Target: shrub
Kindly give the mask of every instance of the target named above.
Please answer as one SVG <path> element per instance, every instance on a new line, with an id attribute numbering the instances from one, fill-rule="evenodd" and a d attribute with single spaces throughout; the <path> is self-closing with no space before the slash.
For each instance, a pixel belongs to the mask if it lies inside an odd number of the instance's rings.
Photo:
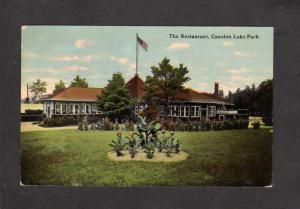
<path id="1" fill-rule="evenodd" d="M 134 123 L 132 121 L 128 122 L 130 121 L 126 121 L 125 124 L 125 129 L 128 131 L 134 131 Z"/>
<path id="2" fill-rule="evenodd" d="M 49 127 L 54 126 L 56 126 L 56 120 L 53 118 L 45 118 L 43 121 L 42 126 L 48 127 L 49 125 Z"/>
<path id="3" fill-rule="evenodd" d="M 71 116 L 60 116 L 56 117 L 50 118 L 45 118 L 42 123 L 41 125 L 45 127 L 60 126 L 72 125 L 76 125 L 77 123 L 77 119 Z"/>
<path id="4" fill-rule="evenodd" d="M 120 132 L 117 133 L 117 138 L 116 140 L 112 140 L 112 142 L 113 143 L 109 144 L 112 148 L 112 149 L 116 154 L 118 156 L 122 156 L 123 154 L 122 152 L 127 145 L 126 141 L 125 143 Z"/>
<path id="5" fill-rule="evenodd" d="M 145 146 L 146 157 L 150 159 L 152 159 L 154 156 L 155 151 L 155 147 L 154 143 L 150 142 L 148 142 Z"/>
<path id="6" fill-rule="evenodd" d="M 90 130 L 96 130 L 97 128 L 96 129 L 96 125 L 97 124 L 93 123 L 92 122 Z"/>
<path id="7" fill-rule="evenodd" d="M 178 139 L 175 144 L 175 153 L 179 153 L 181 149 L 180 150 L 180 145 L 181 143 Z"/>
<path id="8" fill-rule="evenodd" d="M 273 120 L 272 116 L 264 116 L 262 119 L 263 123 L 268 126 L 272 126 L 273 124 Z"/>
<path id="9" fill-rule="evenodd" d="M 254 129 L 259 129 L 260 127 L 260 122 L 258 121 L 254 122 L 253 121 L 252 125 Z"/>
<path id="10" fill-rule="evenodd" d="M 78 130 L 82 130 L 81 131 L 83 130 L 83 126 L 82 122 L 79 122 L 78 125 Z"/>
<path id="11" fill-rule="evenodd" d="M 158 150 L 158 152 L 162 152 L 165 147 L 167 142 L 167 138 L 165 136 L 165 130 L 162 130 L 162 137 L 157 140 L 156 146 Z"/>

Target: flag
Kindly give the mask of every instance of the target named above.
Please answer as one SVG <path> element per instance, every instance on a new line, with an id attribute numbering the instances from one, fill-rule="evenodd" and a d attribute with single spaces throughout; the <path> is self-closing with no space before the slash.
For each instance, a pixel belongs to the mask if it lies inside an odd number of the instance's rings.
<path id="1" fill-rule="evenodd" d="M 140 38 L 137 36 L 137 40 L 138 42 L 145 51 L 147 51 L 148 47 L 148 44 Z"/>

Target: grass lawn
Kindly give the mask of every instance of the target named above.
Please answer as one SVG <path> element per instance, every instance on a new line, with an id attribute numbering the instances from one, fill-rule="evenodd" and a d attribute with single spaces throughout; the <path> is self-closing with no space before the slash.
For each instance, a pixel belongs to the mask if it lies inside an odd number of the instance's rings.
<path id="1" fill-rule="evenodd" d="M 188 185 L 192 186 L 201 185 L 229 185 L 233 186 L 244 185 L 262 186 L 271 184 L 272 156 L 272 135 L 269 128 L 255 130 L 251 129 L 243 130 L 234 130 L 199 132 L 175 132 L 175 136 L 182 141 L 182 149 L 189 154 L 189 158 L 181 162 L 161 163 L 130 161 L 122 162 L 112 161 L 107 158 L 107 154 L 110 150 L 109 144 L 115 136 L 115 132 L 109 131 L 90 131 L 84 132 L 76 130 L 65 130 L 26 132 L 21 133 L 21 173 L 22 183 L 26 185 L 72 185 L 76 186 L 83 185 L 89 186 L 102 185 L 115 185 L 119 186 L 138 185 Z"/>

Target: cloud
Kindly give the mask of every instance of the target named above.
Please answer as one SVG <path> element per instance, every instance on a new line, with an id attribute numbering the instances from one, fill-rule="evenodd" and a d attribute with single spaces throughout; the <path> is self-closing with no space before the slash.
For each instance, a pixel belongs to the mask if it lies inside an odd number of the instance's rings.
<path id="1" fill-rule="evenodd" d="M 173 43 L 169 46 L 168 46 L 167 50 L 176 50 L 189 49 L 191 45 L 185 42 L 175 42 Z"/>
<path id="2" fill-rule="evenodd" d="M 234 54 L 236 57 L 247 58 L 251 58 L 256 56 L 256 53 L 254 52 L 249 53 L 247 52 L 236 51 Z"/>
<path id="3" fill-rule="evenodd" d="M 25 25 L 24 25 L 22 26 L 21 27 L 21 31 L 23 32 L 29 27 Z"/>
<path id="4" fill-rule="evenodd" d="M 231 76 L 230 79 L 230 80 L 235 81 L 246 81 L 249 79 L 246 77 L 238 75 L 233 75 L 235 76 Z"/>
<path id="5" fill-rule="evenodd" d="M 223 46 L 227 48 L 228 47 L 230 47 L 235 45 L 234 42 L 230 41 L 224 41 L 223 44 Z"/>
<path id="6" fill-rule="evenodd" d="M 84 56 L 68 55 L 63 55 L 59 56 L 53 57 L 54 60 L 59 61 L 76 61 L 89 62 L 93 62 L 91 61 L 95 60 L 95 56 L 91 55 Z"/>
<path id="7" fill-rule="evenodd" d="M 198 84 L 201 86 L 208 86 L 208 83 L 204 82 Z"/>
<path id="8" fill-rule="evenodd" d="M 114 61 L 120 64 L 123 64 L 124 65 L 128 63 L 128 59 L 125 57 L 116 57 L 112 56 L 111 58 L 110 56 L 110 60 Z"/>
<path id="9" fill-rule="evenodd" d="M 23 52 L 22 55 L 22 59 L 34 59 L 40 56 L 36 53 L 30 52 Z"/>
<path id="10" fill-rule="evenodd" d="M 234 69 L 229 69 L 228 72 L 235 75 L 240 75 L 242 73 L 249 72 L 252 70 L 250 69 L 245 67 L 241 67 L 241 68 L 236 69 L 232 68 Z"/>
<path id="11" fill-rule="evenodd" d="M 125 57 L 119 57 L 111 56 L 109 59 L 117 63 L 125 66 L 129 69 L 131 70 L 136 68 L 136 64 L 134 63 L 129 63 L 129 60 Z"/>
<path id="12" fill-rule="evenodd" d="M 134 63 L 130 64 L 129 63 L 129 68 L 132 69 L 136 69 L 136 64 Z"/>
<path id="13" fill-rule="evenodd" d="M 63 69 L 65 70 L 70 71 L 84 71 L 88 70 L 88 68 L 84 66 L 72 65 L 71 66 L 67 66 Z"/>
<path id="14" fill-rule="evenodd" d="M 94 41 L 87 40 L 83 39 L 78 39 L 74 42 L 74 46 L 77 48 L 84 48 L 86 47 L 94 44 Z"/>

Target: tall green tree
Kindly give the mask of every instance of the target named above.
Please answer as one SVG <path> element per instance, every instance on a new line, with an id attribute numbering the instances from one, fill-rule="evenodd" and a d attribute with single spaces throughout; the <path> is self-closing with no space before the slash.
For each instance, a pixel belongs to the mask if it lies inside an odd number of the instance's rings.
<path id="1" fill-rule="evenodd" d="M 63 80 L 59 80 L 59 82 L 55 84 L 55 87 L 54 92 L 57 92 L 58 91 L 66 88 L 65 83 Z"/>
<path id="2" fill-rule="evenodd" d="M 88 84 L 85 78 L 81 78 L 78 74 L 74 79 L 75 80 L 71 81 L 70 87 L 75 87 L 88 88 Z"/>
<path id="3" fill-rule="evenodd" d="M 102 94 L 97 96 L 97 100 L 101 110 L 105 112 L 113 113 L 114 114 L 119 117 L 125 114 L 129 114 L 130 112 L 130 107 L 133 103 L 134 101 L 131 97 L 129 93 L 124 79 L 121 73 L 119 72 L 113 74 L 112 79 L 108 81 L 108 83 L 104 89 L 103 90 Z"/>
<path id="4" fill-rule="evenodd" d="M 170 64 L 170 60 L 165 57 L 159 64 L 158 66 L 152 66 L 151 68 L 152 76 L 147 76 L 145 84 L 145 94 L 144 99 L 149 101 L 152 97 L 164 101 L 165 105 L 165 114 L 169 113 L 168 112 L 168 105 L 169 103 L 179 90 L 183 89 L 186 82 L 190 80 L 190 77 L 187 76 L 188 72 L 189 72 L 187 68 L 181 64 L 177 67 L 175 67 Z"/>
<path id="5" fill-rule="evenodd" d="M 30 91 L 33 95 L 33 100 L 36 101 L 40 95 L 46 93 L 46 89 L 47 83 L 44 81 L 40 81 L 42 80 L 38 79 L 34 82 L 32 82 L 32 83 L 29 87 Z"/>

